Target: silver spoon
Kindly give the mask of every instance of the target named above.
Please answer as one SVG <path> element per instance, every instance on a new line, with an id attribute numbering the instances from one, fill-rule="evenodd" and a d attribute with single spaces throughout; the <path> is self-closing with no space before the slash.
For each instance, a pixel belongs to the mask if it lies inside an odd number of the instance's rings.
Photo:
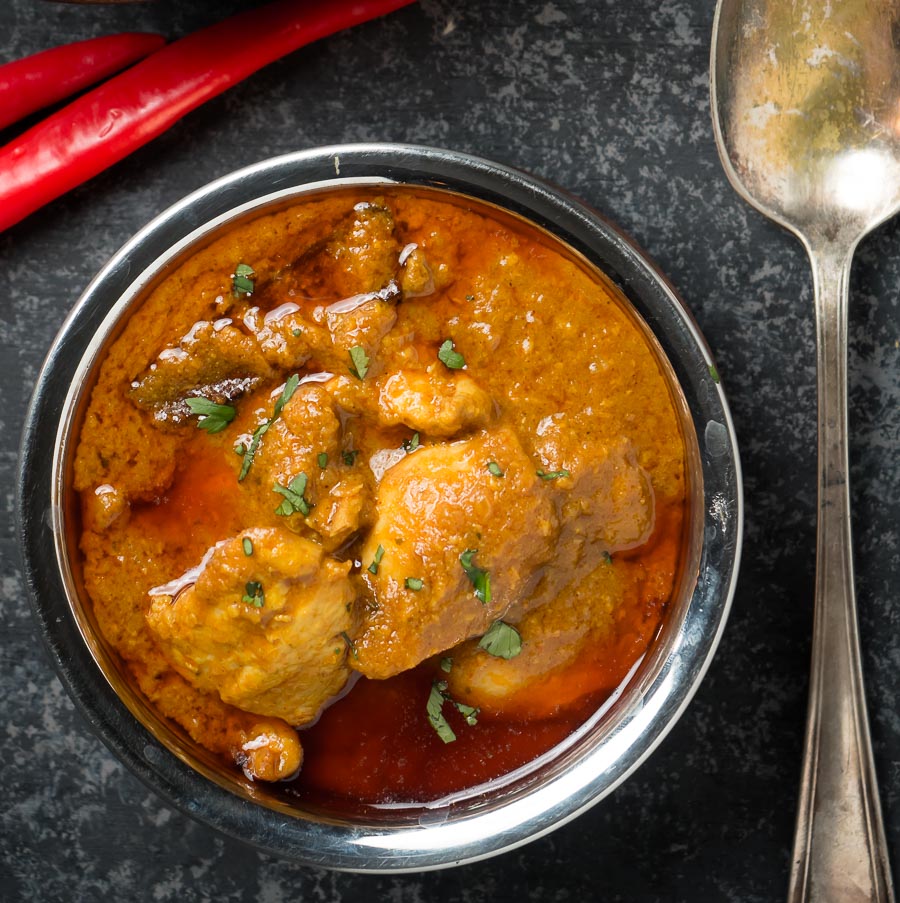
<path id="1" fill-rule="evenodd" d="M 711 98 L 717 146 L 730 182 L 747 202 L 800 237 L 812 264 L 817 326 L 819 492 L 815 611 L 809 708 L 789 900 L 845 903 L 894 900 L 871 748 L 862 677 L 853 582 L 848 479 L 846 374 L 848 285 L 853 253 L 861 238 L 900 209 L 900 4 L 895 0 L 719 0 L 714 25 L 711 67 Z"/>

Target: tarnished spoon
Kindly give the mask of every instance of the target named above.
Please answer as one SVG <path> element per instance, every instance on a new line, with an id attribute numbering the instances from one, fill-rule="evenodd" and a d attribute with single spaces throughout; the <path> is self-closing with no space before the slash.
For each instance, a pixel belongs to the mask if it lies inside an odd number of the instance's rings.
<path id="1" fill-rule="evenodd" d="M 853 252 L 862 237 L 900 209 L 900 3 L 896 0 L 719 0 L 715 18 L 711 66 L 712 108 L 717 145 L 728 177 L 739 194 L 764 214 L 794 232 L 804 244 L 812 263 L 817 329 L 818 407 L 818 536 L 810 698 L 789 900 L 835 903 L 894 900 L 871 748 L 862 679 L 853 581 L 848 480 L 846 373 L 848 285 Z"/>

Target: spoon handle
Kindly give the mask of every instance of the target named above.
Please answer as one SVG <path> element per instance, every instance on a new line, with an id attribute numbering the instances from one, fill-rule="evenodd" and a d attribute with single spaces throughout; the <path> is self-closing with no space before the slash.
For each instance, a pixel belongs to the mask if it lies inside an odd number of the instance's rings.
<path id="1" fill-rule="evenodd" d="M 813 270 L 817 328 L 818 404 L 818 517 L 815 607 L 809 704 L 802 775 L 788 903 L 889 903 L 894 897 L 871 746 L 862 675 L 854 588 L 848 482 L 847 404 L 846 386 L 848 289 L 853 250 L 824 241 L 817 247 L 808 247 Z"/>

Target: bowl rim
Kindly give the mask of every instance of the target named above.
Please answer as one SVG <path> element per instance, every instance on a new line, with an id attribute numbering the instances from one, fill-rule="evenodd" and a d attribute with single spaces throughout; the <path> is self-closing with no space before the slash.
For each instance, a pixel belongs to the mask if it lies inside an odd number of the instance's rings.
<path id="1" fill-rule="evenodd" d="M 743 498 L 739 454 L 729 409 L 711 354 L 689 310 L 654 263 L 612 223 L 560 189 L 513 168 L 455 151 L 405 144 L 331 145 L 274 157 L 216 179 L 170 207 L 134 235 L 94 277 L 65 320 L 40 371 L 23 430 L 17 485 L 18 528 L 29 598 L 54 665 L 66 689 L 99 737 L 143 782 L 177 808 L 208 825 L 269 852 L 313 866 L 365 872 L 412 872 L 471 862 L 518 847 L 570 821 L 611 792 L 638 767 L 669 732 L 693 697 L 718 645 L 732 601 L 739 566 L 743 526 Z M 52 505 L 57 428 L 70 401 L 69 385 L 88 357 L 95 331 L 104 328 L 125 294 L 134 296 L 163 260 L 219 223 L 282 195 L 303 194 L 322 184 L 356 184 L 367 179 L 442 188 L 490 202 L 523 216 L 557 236 L 613 278 L 660 343 L 690 404 L 703 472 L 703 540 L 695 586 L 668 654 L 637 704 L 624 713 L 603 743 L 550 782 L 508 803 L 457 818 L 448 807 L 430 806 L 415 826 L 388 829 L 375 825 L 311 822 L 247 802 L 164 747 L 119 699 L 87 647 L 66 596 L 62 574 L 48 565 L 61 512 Z"/>

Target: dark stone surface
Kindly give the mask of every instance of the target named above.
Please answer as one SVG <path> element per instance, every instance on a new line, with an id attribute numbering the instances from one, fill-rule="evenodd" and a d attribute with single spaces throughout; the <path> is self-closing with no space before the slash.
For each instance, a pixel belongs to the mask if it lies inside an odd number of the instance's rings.
<path id="1" fill-rule="evenodd" d="M 810 271 L 798 243 L 745 206 L 729 188 L 717 159 L 708 116 L 707 67 L 713 0 L 557 0 L 548 3 L 423 0 L 422 4 L 309 48 L 271 66 L 189 116 L 149 146 L 0 237 L 0 419 L 2 487 L 0 635 L 0 754 L 4 765 L 0 814 L 0 897 L 4 900 L 290 900 L 497 901 L 771 901 L 784 897 L 799 773 L 811 623 L 815 524 L 815 385 Z M 320 144 L 358 140 L 401 140 L 468 150 L 526 169 L 568 188 L 625 228 L 656 259 L 689 304 L 716 355 L 742 444 L 747 510 L 744 563 L 732 615 L 718 654 L 693 704 L 648 763 L 617 791 L 575 822 L 516 852 L 464 868 L 415 876 L 369 877 L 313 871 L 258 854 L 175 813 L 135 780 L 89 732 L 48 665 L 24 597 L 13 523 L 13 483 L 23 414 L 41 362 L 64 316 L 96 270 L 140 226 L 182 195 L 222 174 L 273 154 Z M 891 223 L 863 244 L 855 262 L 850 330 L 851 452 L 858 597 L 874 743 L 892 859 L 900 863 L 900 611 L 893 603 L 900 576 L 900 406 L 898 292 L 900 281 L 900 229 Z M 8 0 L 0 6 L 2 59 L 12 59 L 58 43 L 117 30 L 160 30 L 173 38 L 249 3 L 164 0 L 131 6 L 68 6 L 41 0 Z"/>

